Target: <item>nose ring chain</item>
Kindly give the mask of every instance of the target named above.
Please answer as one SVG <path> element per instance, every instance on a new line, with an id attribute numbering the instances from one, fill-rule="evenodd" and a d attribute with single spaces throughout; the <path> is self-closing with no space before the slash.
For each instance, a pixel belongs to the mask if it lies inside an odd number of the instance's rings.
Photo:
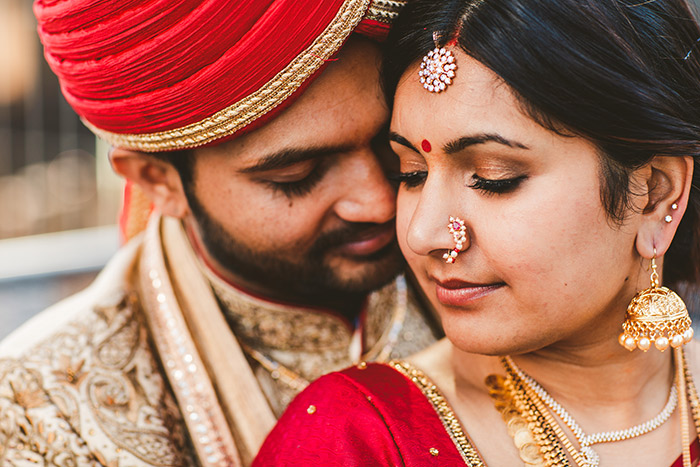
<path id="1" fill-rule="evenodd" d="M 445 262 L 449 264 L 454 263 L 466 240 L 466 227 L 464 221 L 457 217 L 450 216 L 448 226 L 449 231 L 453 238 L 456 244 L 455 247 L 443 255 Z"/>

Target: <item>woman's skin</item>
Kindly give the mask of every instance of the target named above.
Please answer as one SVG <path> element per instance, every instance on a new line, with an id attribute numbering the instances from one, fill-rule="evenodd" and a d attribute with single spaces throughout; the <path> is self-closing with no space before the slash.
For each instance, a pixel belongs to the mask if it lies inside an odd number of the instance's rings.
<path id="1" fill-rule="evenodd" d="M 656 247 L 660 267 L 687 205 L 692 169 L 692 158 L 657 157 L 633 174 L 634 206 L 621 226 L 608 217 L 600 199 L 600 156 L 595 146 L 581 137 L 559 135 L 540 126 L 525 113 L 510 88 L 485 66 L 458 50 L 453 50 L 458 66 L 453 84 L 440 94 L 428 93 L 419 82 L 417 63 L 404 74 L 397 89 L 392 124 L 392 147 L 399 156 L 403 181 L 398 198 L 397 229 L 400 246 L 426 296 L 440 316 L 448 339 L 415 357 L 413 362 L 433 379 L 445 395 L 489 466 L 521 465 L 516 448 L 488 394 L 483 378 L 492 373 L 505 374 L 496 356 L 508 354 L 568 410 L 587 434 L 631 427 L 655 417 L 666 403 L 674 374 L 671 351 L 629 352 L 617 343 L 627 304 L 637 291 L 649 287 L 649 261 Z M 659 429 L 636 439 L 594 446 L 604 466 L 669 466 L 681 452 L 679 410 Z M 454 264 L 447 264 L 441 256 L 455 244 L 446 226 L 450 215 L 465 220 L 468 239 Z M 694 343 L 686 347 L 694 374 L 699 375 Z M 671 224 L 662 220 L 670 213 L 673 217 Z"/>

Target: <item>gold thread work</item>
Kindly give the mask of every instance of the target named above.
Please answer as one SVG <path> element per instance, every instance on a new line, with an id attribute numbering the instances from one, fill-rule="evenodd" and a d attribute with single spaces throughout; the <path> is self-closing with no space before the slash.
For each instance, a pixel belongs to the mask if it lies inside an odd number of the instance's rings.
<path id="1" fill-rule="evenodd" d="M 367 19 L 390 24 L 394 21 L 407 2 L 406 1 L 384 0 L 374 0 L 370 6 L 366 18 Z"/>
<path id="2" fill-rule="evenodd" d="M 466 464 L 471 467 L 486 467 L 483 461 L 462 428 L 458 419 L 447 401 L 436 386 L 426 375 L 406 362 L 393 360 L 389 364 L 390 366 L 405 376 L 413 382 L 431 403 L 446 430 Z"/>

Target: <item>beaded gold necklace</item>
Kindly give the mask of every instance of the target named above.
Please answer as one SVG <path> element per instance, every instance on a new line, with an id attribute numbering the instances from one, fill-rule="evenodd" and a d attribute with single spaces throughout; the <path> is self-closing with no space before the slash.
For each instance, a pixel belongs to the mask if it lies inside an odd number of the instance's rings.
<path id="1" fill-rule="evenodd" d="M 504 420 L 524 463 L 529 466 L 570 466 L 568 455 L 578 467 L 588 467 L 598 465 L 597 455 L 589 448 L 593 444 L 619 441 L 643 435 L 659 427 L 668 419 L 675 409 L 677 402 L 681 410 L 683 457 L 684 467 L 690 467 L 689 440 L 687 412 L 689 402 L 696 431 L 700 432 L 700 401 L 682 349 L 678 349 L 675 356 L 676 366 L 675 386 L 672 386 L 667 404 L 657 416 L 647 422 L 626 430 L 593 434 L 586 436 L 574 420 L 541 386 L 519 369 L 508 356 L 501 359 L 507 376 L 489 375 L 486 380 L 489 392 Z M 555 419 L 554 414 L 559 417 L 575 436 L 579 449 L 575 448 L 572 442 L 563 430 L 559 422 Z"/>

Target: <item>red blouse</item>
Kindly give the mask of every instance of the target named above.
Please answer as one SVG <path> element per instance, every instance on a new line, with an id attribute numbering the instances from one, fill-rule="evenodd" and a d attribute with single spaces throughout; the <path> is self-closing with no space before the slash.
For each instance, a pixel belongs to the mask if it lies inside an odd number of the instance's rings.
<path id="1" fill-rule="evenodd" d="M 432 382 L 408 365 L 397 364 L 393 366 L 375 363 L 351 368 L 324 376 L 311 385 L 293 401 L 266 440 L 254 462 L 252 467 L 291 466 L 322 466 L 326 467 L 375 466 L 440 467 L 464 465 L 472 467 L 485 465 L 458 422 L 451 409 Z M 700 445 L 697 438 L 691 447 L 694 466 L 700 453 Z M 679 458 L 671 467 L 683 466 Z"/>

